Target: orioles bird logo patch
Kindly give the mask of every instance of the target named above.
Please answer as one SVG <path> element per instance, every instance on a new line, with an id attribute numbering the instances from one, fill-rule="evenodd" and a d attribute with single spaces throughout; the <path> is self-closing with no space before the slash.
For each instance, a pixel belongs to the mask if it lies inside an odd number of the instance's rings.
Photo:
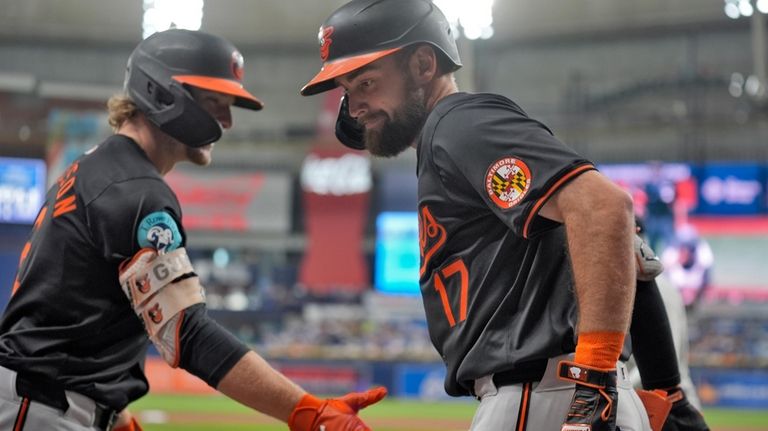
<path id="1" fill-rule="evenodd" d="M 150 291 L 150 285 L 149 274 L 145 274 L 142 278 L 135 281 L 136 285 L 138 291 L 145 294 Z"/>
<path id="2" fill-rule="evenodd" d="M 156 303 L 152 308 L 147 311 L 147 314 L 151 321 L 156 324 L 160 324 L 163 320 L 163 315 L 162 310 L 159 303 Z"/>
<path id="3" fill-rule="evenodd" d="M 574 379 L 579 380 L 581 379 L 581 369 L 577 367 L 569 367 L 568 371 L 569 371 L 570 376 Z"/>
<path id="4" fill-rule="evenodd" d="M 513 207 L 519 203 L 525 196 L 529 190 L 532 178 L 528 166 L 521 160 L 511 157 L 507 157 L 494 162 L 488 169 L 485 180 L 487 193 L 492 201 L 501 209 L 508 209 Z"/>
<path id="5" fill-rule="evenodd" d="M 320 45 L 320 55 L 322 61 L 326 61 L 330 54 L 330 46 L 333 40 L 329 37 L 334 33 L 334 29 L 333 25 L 328 27 L 321 27 L 318 34 L 318 41 Z"/>

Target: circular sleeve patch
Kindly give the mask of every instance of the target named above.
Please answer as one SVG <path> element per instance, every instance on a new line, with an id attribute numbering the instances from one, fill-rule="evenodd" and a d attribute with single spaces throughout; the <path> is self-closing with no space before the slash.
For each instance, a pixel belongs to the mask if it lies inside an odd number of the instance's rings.
<path id="1" fill-rule="evenodd" d="M 529 190 L 532 178 L 528 166 L 521 160 L 510 157 L 505 157 L 493 163 L 489 168 L 487 172 L 485 181 L 486 185 L 486 190 L 491 200 L 501 209 L 508 209 L 513 207 L 519 203 L 525 196 Z"/>
<path id="2" fill-rule="evenodd" d="M 178 248 L 182 242 L 180 231 L 173 217 L 168 213 L 163 211 L 151 213 L 144 218 L 139 225 L 137 233 L 137 239 L 140 247 L 144 248 L 147 247 L 156 249 L 159 252 L 169 252 Z"/>

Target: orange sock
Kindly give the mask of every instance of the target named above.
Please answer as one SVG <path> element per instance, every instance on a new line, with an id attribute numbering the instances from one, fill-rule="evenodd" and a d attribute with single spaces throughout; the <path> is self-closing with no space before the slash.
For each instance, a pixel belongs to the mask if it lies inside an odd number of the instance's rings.
<path id="1" fill-rule="evenodd" d="M 617 361 L 623 348 L 625 333 L 621 332 L 588 332 L 579 334 L 574 359 L 576 363 L 601 369 L 615 369 Z"/>

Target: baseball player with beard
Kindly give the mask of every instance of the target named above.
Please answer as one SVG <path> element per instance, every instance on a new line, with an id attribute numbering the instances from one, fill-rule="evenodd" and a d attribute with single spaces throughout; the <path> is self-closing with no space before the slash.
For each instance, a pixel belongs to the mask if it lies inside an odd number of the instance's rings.
<path id="1" fill-rule="evenodd" d="M 333 12 L 320 28 L 322 69 L 300 92 L 310 96 L 342 85 L 346 92 L 337 124 L 337 135 L 346 145 L 389 158 L 413 146 L 417 152 L 419 230 L 421 251 L 420 283 L 431 339 L 448 369 L 444 388 L 451 395 L 475 395 L 480 401 L 472 426 L 472 430 L 649 430 L 648 418 L 627 377 L 626 370 L 620 359 L 629 325 L 635 286 L 633 247 L 634 225 L 631 199 L 585 159 L 557 140 L 543 123 L 531 118 L 515 102 L 496 94 L 460 93 L 451 74 L 461 65 L 450 25 L 438 8 L 427 0 L 353 0 Z"/>
<path id="2" fill-rule="evenodd" d="M 420 284 L 431 340 L 447 366 L 445 389 L 450 396 L 473 395 L 480 400 L 471 430 L 649 431 L 649 417 L 632 386 L 623 362 L 630 351 L 623 347 L 631 316 L 637 275 L 652 279 L 661 270 L 655 255 L 635 236 L 631 198 L 594 169 L 594 165 L 557 140 L 545 125 L 530 117 L 515 102 L 496 94 L 460 93 L 451 74 L 462 66 L 450 26 L 438 8 L 427 0 L 353 0 L 333 12 L 320 27 L 319 36 L 322 69 L 300 90 L 305 97 L 341 86 L 345 91 L 336 125 L 336 136 L 345 146 L 390 158 L 413 146 L 417 152 L 419 235 L 421 251 Z M 662 391 L 642 396 L 662 412 L 652 421 L 659 430 L 672 403 Z M 673 354 L 663 371 L 655 374 L 663 384 L 675 385 L 676 362 Z M 655 339 L 659 325 L 642 328 L 643 340 Z M 643 309 L 663 312 L 663 305 L 650 300 Z M 668 428 L 664 430 L 706 430 L 696 426 Z"/>
<path id="3" fill-rule="evenodd" d="M 179 202 L 163 178 L 179 161 L 208 165 L 213 145 L 232 124 L 231 105 L 258 111 L 263 104 L 242 87 L 243 58 L 233 44 L 212 34 L 182 30 L 170 30 L 152 35 L 139 44 L 128 61 L 124 94 L 109 100 L 109 121 L 117 133 L 73 163 L 51 188 L 35 222 L 30 239 L 22 251 L 13 294 L 0 324 L 0 428 L 15 430 L 137 430 L 141 427 L 124 408 L 149 391 L 143 367 L 150 339 L 169 365 L 183 368 L 234 400 L 285 422 L 295 431 L 344 430 L 370 430 L 356 415 L 358 410 L 383 398 L 387 391 L 381 388 L 325 401 L 309 394 L 270 367 L 267 362 L 207 316 L 203 291 L 185 250 L 186 239 Z"/>

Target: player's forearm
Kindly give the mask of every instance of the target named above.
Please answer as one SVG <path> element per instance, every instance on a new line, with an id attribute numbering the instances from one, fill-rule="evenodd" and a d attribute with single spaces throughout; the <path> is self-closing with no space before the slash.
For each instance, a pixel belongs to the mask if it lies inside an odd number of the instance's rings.
<path id="1" fill-rule="evenodd" d="M 629 326 L 635 289 L 635 266 L 633 258 L 634 221 L 631 198 L 601 176 L 584 174 L 559 200 L 566 228 L 579 308 L 579 332 L 626 332 Z"/>
<path id="2" fill-rule="evenodd" d="M 596 213 L 593 221 L 580 222 L 567 228 L 579 307 L 579 332 L 626 332 L 629 327 L 635 288 L 635 276 L 632 247 L 633 232 L 631 212 L 617 202 L 618 208 L 606 208 Z"/>
<path id="3" fill-rule="evenodd" d="M 676 386 L 680 383 L 680 376 L 676 353 L 669 320 L 662 297 L 655 281 L 638 281 L 630 332 L 632 340 L 633 353 L 642 379 L 642 384 L 645 389 L 664 389 Z"/>
<path id="4" fill-rule="evenodd" d="M 283 421 L 287 422 L 292 410 L 306 392 L 275 370 L 262 358 L 252 350 L 244 356 L 224 377 L 220 382 L 217 389 L 229 397 L 249 407 Z"/>
<path id="5" fill-rule="evenodd" d="M 291 411 L 305 392 L 271 367 L 265 360 L 242 344 L 236 337 L 208 317 L 203 304 L 198 304 L 187 310 L 181 334 L 181 355 L 180 366 L 200 378 L 226 395 L 245 405 L 286 422 Z"/>
<path id="6" fill-rule="evenodd" d="M 632 246 L 633 233 L 631 212 L 619 201 L 615 203 L 609 200 L 601 210 L 595 211 L 599 222 L 585 221 L 567 229 L 580 312 L 579 332 L 615 331 L 626 332 L 629 326 L 635 289 L 635 276 Z"/>

